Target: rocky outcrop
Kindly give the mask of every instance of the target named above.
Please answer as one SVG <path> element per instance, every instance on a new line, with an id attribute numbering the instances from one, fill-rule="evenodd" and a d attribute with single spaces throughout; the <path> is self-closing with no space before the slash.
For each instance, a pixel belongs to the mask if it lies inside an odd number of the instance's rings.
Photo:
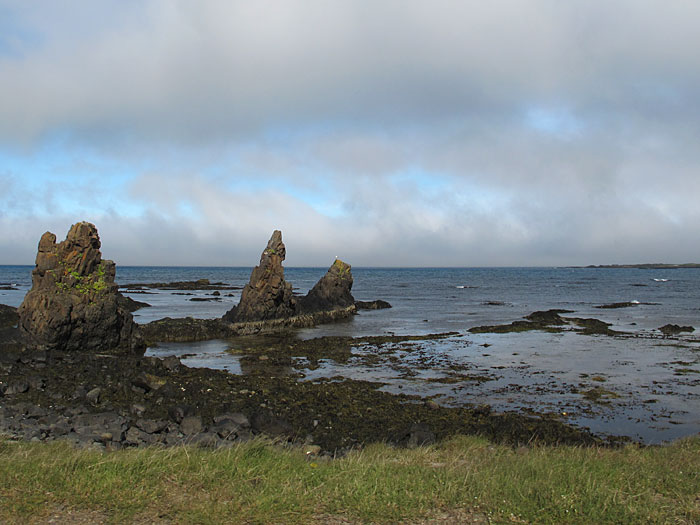
<path id="1" fill-rule="evenodd" d="M 88 222 L 80 222 L 71 227 L 65 240 L 57 244 L 54 233 L 46 232 L 40 239 L 36 261 L 36 266 L 32 273 L 32 288 L 19 308 L 19 330 L 27 341 L 28 346 L 50 350 L 117 352 L 121 353 L 142 352 L 144 348 L 136 334 L 132 315 L 120 305 L 121 299 L 114 281 L 116 268 L 113 261 L 103 260 L 100 250 L 101 245 L 96 227 Z"/>
<path id="2" fill-rule="evenodd" d="M 373 301 L 356 301 L 355 306 L 357 310 L 375 310 L 392 308 L 391 304 L 386 301 L 382 300 L 375 300 Z"/>
<path id="3" fill-rule="evenodd" d="M 309 292 L 306 296 L 298 299 L 297 310 L 300 314 L 305 314 L 348 307 L 355 304 L 354 298 L 351 293 L 353 279 L 350 266 L 337 258 L 327 272 L 316 284 Z"/>
<path id="4" fill-rule="evenodd" d="M 677 335 L 683 332 L 694 332 L 694 327 L 690 326 L 680 326 L 676 324 L 667 324 L 659 328 L 664 336 L 668 336 Z"/>
<path id="5" fill-rule="evenodd" d="M 260 258 L 260 263 L 252 272 L 249 283 L 245 286 L 242 292 L 240 303 L 225 314 L 222 318 L 228 322 L 237 322 L 260 321 L 286 318 L 294 316 L 296 312 L 296 301 L 293 295 L 291 284 L 285 281 L 282 263 L 286 255 L 286 249 L 279 230 L 275 230 Z"/>

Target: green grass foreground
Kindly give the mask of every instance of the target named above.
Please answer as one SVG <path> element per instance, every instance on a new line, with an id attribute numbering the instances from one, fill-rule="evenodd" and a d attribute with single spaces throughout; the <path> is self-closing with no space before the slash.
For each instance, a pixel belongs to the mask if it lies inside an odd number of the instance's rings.
<path id="1" fill-rule="evenodd" d="M 472 437 L 460 437 L 432 446 L 406 450 L 376 444 L 336 460 L 306 456 L 303 450 L 286 448 L 259 441 L 214 451 L 191 448 L 125 450 L 113 452 L 77 450 L 63 443 L 18 443 L 0 440 L 0 523 L 102 523 L 452 523 L 700 523 L 700 438 L 685 439 L 665 447 L 626 446 L 621 448 L 537 447 L 515 449 Z"/>

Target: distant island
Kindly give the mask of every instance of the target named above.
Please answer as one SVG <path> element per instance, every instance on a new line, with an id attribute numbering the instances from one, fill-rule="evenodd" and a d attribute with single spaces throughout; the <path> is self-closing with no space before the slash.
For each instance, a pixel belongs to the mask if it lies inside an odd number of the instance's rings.
<path id="1" fill-rule="evenodd" d="M 669 264 L 667 263 L 646 263 L 642 264 L 622 264 L 600 265 L 589 265 L 584 268 L 624 268 L 647 269 L 668 269 L 691 268 L 700 268 L 700 263 Z M 579 266 L 571 268 L 583 268 Z"/>

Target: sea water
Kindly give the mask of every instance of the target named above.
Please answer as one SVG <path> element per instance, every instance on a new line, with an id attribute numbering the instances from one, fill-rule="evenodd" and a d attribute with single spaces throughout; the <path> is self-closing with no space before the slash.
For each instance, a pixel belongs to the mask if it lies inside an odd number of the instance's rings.
<path id="1" fill-rule="evenodd" d="M 558 268 L 353 268 L 353 294 L 357 300 L 386 299 L 394 308 L 362 312 L 346 321 L 297 331 L 297 337 L 389 335 L 419 335 L 454 332 L 449 338 L 416 343 L 414 351 L 398 350 L 399 362 L 375 364 L 323 362 L 317 370 L 305 371 L 305 380 L 336 376 L 381 381 L 383 390 L 421 395 L 447 405 L 488 404 L 496 410 L 510 410 L 548 412 L 600 434 L 616 434 L 653 444 L 700 432 L 700 334 L 685 333 L 673 338 L 663 338 L 657 328 L 670 323 L 700 327 L 700 269 Z M 149 290 L 145 293 L 125 293 L 133 298 L 153 305 L 134 312 L 135 321 L 142 323 L 165 317 L 218 318 L 240 301 L 240 290 L 249 279 L 251 268 L 175 267 L 117 267 L 117 281 L 121 284 L 196 280 L 204 278 L 236 288 L 222 291 L 219 301 L 194 302 L 192 298 L 211 298 L 211 291 L 171 291 Z M 571 311 L 570 316 L 596 318 L 612 324 L 611 328 L 628 334 L 620 337 L 582 335 L 574 332 L 552 333 L 470 334 L 469 327 L 509 323 L 532 312 L 552 308 Z M 231 343 L 224 340 L 197 343 L 165 344 L 148 350 L 151 355 L 182 355 L 184 364 L 242 372 L 237 357 L 226 352 Z M 0 266 L 0 287 L 15 288 L 0 291 L 0 303 L 18 306 L 31 285 L 31 266 Z M 325 272 L 324 268 L 285 268 L 285 276 L 298 294 L 305 294 Z M 456 366 L 488 381 L 438 382 Z M 613 309 L 595 308 L 617 302 L 634 302 L 635 306 Z M 592 401 L 582 394 L 596 388 L 607 394 Z"/>

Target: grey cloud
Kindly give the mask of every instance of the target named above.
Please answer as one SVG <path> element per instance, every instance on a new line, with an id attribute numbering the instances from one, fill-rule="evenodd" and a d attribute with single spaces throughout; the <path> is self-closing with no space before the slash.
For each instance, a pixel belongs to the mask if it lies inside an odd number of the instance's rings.
<path id="1" fill-rule="evenodd" d="M 683 0 L 667 4 L 643 0 L 608 2 L 542 0 L 527 2 L 374 1 L 370 2 L 154 2 L 71 2 L 34 8 L 7 4 L 26 31 L 26 41 L 14 41 L 15 53 L 0 55 L 0 149 L 33 152 L 48 137 L 62 136 L 67 148 L 78 145 L 140 174 L 122 194 L 148 211 L 139 217 L 117 210 L 94 215 L 119 253 L 132 263 L 253 264 L 270 230 L 281 227 L 290 243 L 290 264 L 323 264 L 327 253 L 352 252 L 355 264 L 419 265 L 566 264 L 637 260 L 698 259 L 700 254 L 687 239 L 700 235 L 697 207 L 700 123 L 699 3 Z M 3 228 L 33 236 L 32 224 L 60 205 L 50 195 L 69 191 L 49 185 L 46 195 L 4 198 Z M 69 188 L 83 211 L 100 198 L 79 180 Z M 550 131 L 531 120 L 537 112 L 553 115 Z M 23 216 L 13 204 L 26 199 L 32 204 Z M 336 211 L 330 214 L 314 202 L 313 194 Z M 148 260 L 153 245 L 163 254 Z M 420 173 L 439 183 L 420 181 Z"/>

